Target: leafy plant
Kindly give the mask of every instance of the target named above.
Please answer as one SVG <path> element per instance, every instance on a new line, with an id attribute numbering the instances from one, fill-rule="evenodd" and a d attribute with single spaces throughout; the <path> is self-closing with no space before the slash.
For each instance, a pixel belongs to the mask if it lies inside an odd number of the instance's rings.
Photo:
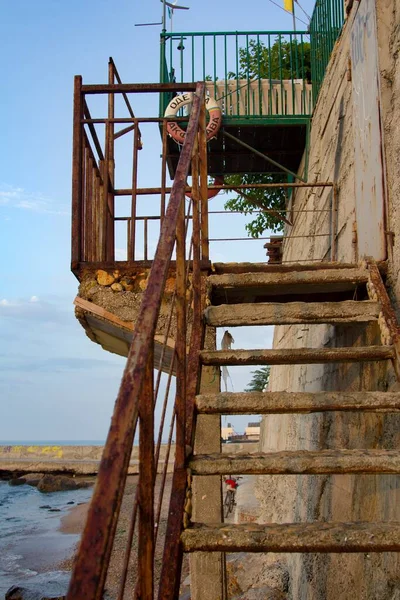
<path id="1" fill-rule="evenodd" d="M 252 378 L 248 386 L 245 390 L 245 392 L 262 391 L 268 385 L 270 374 L 270 366 L 266 366 L 251 372 L 252 374 Z"/>
<path id="2" fill-rule="evenodd" d="M 285 41 L 278 36 L 270 48 L 256 40 L 250 40 L 247 48 L 239 48 L 239 69 L 237 74 L 232 72 L 227 75 L 231 78 L 246 79 L 260 78 L 265 79 L 305 79 L 309 81 L 311 77 L 311 51 L 309 43 L 303 43 L 296 40 Z M 250 237 L 257 238 L 267 229 L 277 232 L 283 230 L 283 221 L 280 214 L 283 216 L 286 202 L 286 193 L 281 187 L 271 189 L 235 190 L 238 195 L 225 203 L 225 210 L 237 211 L 247 214 L 251 214 L 260 209 L 275 210 L 275 214 L 260 212 L 256 218 L 245 226 Z M 285 173 L 249 174 L 240 175 L 234 174 L 225 176 L 225 183 L 231 185 L 259 183 L 276 183 L 288 181 Z"/>

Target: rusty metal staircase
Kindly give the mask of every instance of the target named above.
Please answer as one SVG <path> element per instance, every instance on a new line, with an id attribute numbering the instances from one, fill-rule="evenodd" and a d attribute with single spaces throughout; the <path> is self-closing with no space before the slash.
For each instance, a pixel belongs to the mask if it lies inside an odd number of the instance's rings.
<path id="1" fill-rule="evenodd" d="M 221 298 L 222 291 L 226 296 L 242 294 L 262 296 L 264 301 L 253 304 L 229 304 L 207 307 L 205 317 L 208 326 L 277 325 L 298 323 L 317 324 L 343 324 L 379 322 L 382 340 L 382 346 L 331 348 L 315 348 L 256 350 L 202 351 L 202 365 L 258 365 L 323 363 L 391 360 L 398 374 L 398 344 L 399 328 L 378 268 L 371 262 L 359 267 L 349 265 L 333 266 L 321 264 L 311 270 L 265 268 L 264 272 L 225 273 L 209 276 L 211 297 Z M 186 552 L 378 552 L 400 550 L 400 528 L 398 523 L 315 523 L 300 523 L 258 525 L 208 524 L 194 523 L 182 533 L 182 544 Z M 396 450 L 357 450 L 337 449 L 313 451 L 288 451 L 268 453 L 193 455 L 187 463 L 192 474 L 200 476 L 234 474 L 264 475 L 269 474 L 392 474 L 400 471 L 400 453 Z M 267 392 L 206 394 L 196 396 L 196 409 L 201 414 L 279 414 L 333 411 L 398 411 L 400 407 L 400 394 L 387 392 L 332 392 Z M 370 299 L 358 301 L 317 302 L 318 292 L 322 297 L 354 291 L 365 285 Z M 273 301 L 279 294 L 280 302 Z"/>
<path id="2" fill-rule="evenodd" d="M 129 459 L 137 428 L 139 432 L 140 475 L 129 530 L 126 553 L 120 557 L 121 573 L 118 600 L 133 597 L 145 600 L 178 600 L 184 552 L 376 552 L 400 550 L 400 523 L 303 523 L 256 525 L 206 524 L 189 522 L 191 476 L 238 474 L 285 474 L 400 473 L 400 454 L 392 450 L 326 450 L 234 455 L 224 454 L 193 455 L 197 414 L 275 414 L 331 411 L 400 411 L 400 394 L 385 392 L 279 392 L 200 395 L 199 388 L 202 366 L 298 364 L 369 361 L 392 361 L 398 381 L 400 377 L 399 357 L 400 331 L 378 267 L 373 261 L 357 266 L 324 262 L 314 266 L 214 265 L 214 273 L 209 275 L 207 219 L 207 160 L 205 134 L 204 84 L 198 84 L 182 150 L 152 269 L 144 295 L 119 393 L 67 599 L 72 600 L 99 600 L 103 597 L 128 470 Z M 155 398 L 153 376 L 154 354 L 154 335 L 170 262 L 176 248 L 176 336 L 175 357 L 171 368 L 176 374 L 176 395 L 171 428 L 176 431 L 175 462 L 166 531 L 159 535 L 159 520 L 162 494 L 157 506 L 155 490 L 161 436 L 156 443 L 154 431 Z M 302 323 L 323 324 L 367 324 L 376 321 L 380 326 L 382 346 L 251 350 L 203 350 L 206 327 Z M 190 165 L 192 174 L 193 228 L 190 249 L 185 245 L 184 193 Z M 157 543 L 164 545 L 161 570 L 157 570 L 155 555 Z M 137 556 L 131 557 L 132 539 L 138 537 Z M 352 300 L 355 290 L 363 290 L 359 300 Z M 212 304 L 206 308 L 207 293 Z M 128 577 L 131 568 L 134 579 Z"/>

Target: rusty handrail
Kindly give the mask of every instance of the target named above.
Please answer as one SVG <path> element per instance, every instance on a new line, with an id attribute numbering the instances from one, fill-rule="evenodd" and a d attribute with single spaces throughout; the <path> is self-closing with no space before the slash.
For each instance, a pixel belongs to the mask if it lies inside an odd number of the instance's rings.
<path id="1" fill-rule="evenodd" d="M 155 330 L 163 292 L 176 237 L 176 229 L 184 194 L 193 148 L 198 132 L 201 107 L 204 103 L 204 84 L 197 84 L 188 126 L 160 236 L 155 256 L 136 324 L 134 334 L 115 407 L 110 428 L 99 469 L 96 485 L 74 568 L 66 600 L 100 600 L 102 596 L 125 485 L 131 451 L 139 414 L 139 402 L 145 379 L 145 374 L 151 354 Z M 77 101 L 75 105 L 75 115 L 78 121 L 82 114 L 81 104 Z M 82 88 L 78 85 L 81 81 L 76 84 L 76 97 L 82 98 Z"/>

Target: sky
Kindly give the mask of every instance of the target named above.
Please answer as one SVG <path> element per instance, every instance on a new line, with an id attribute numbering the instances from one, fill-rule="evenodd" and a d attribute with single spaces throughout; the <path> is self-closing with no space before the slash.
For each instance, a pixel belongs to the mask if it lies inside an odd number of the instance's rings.
<path id="1" fill-rule="evenodd" d="M 135 23 L 160 22 L 162 4 L 157 0 L 139 1 L 125 0 L 70 0 L 66 2 L 51 0 L 19 0 L 3 6 L 0 33 L 3 61 L 2 65 L 0 193 L 0 393 L 1 403 L 0 440 L 103 440 L 106 436 L 125 360 L 104 351 L 88 339 L 74 316 L 73 301 L 79 284 L 70 271 L 70 228 L 73 76 L 82 73 L 84 83 L 106 83 L 108 57 L 112 56 L 124 82 L 158 82 L 160 26 L 135 27 Z M 213 2 L 181 0 L 191 10 L 174 12 L 174 31 L 216 31 L 292 29 L 292 17 L 267 0 L 255 0 L 245 5 L 237 0 Z M 214 244 L 211 249 L 212 260 L 264 260 L 263 241 L 229 245 Z M 140 185 L 153 185 L 152 164 L 161 155 L 158 136 L 148 136 L 140 176 Z M 234 335 L 237 347 L 268 347 L 272 339 L 272 329 L 247 329 Z M 157 116 L 157 98 L 142 97 L 133 108 L 138 116 Z M 231 369 L 235 391 L 241 391 L 249 379 L 249 371 Z M 310 15 L 314 0 L 303 0 L 302 5 Z M 245 420 L 239 418 L 236 422 L 239 430 L 244 430 Z M 244 237 L 243 220 L 235 225 Z M 297 11 L 301 19 L 308 21 L 301 11 Z M 222 207 L 223 199 L 213 204 Z M 302 22 L 297 28 L 307 29 Z"/>

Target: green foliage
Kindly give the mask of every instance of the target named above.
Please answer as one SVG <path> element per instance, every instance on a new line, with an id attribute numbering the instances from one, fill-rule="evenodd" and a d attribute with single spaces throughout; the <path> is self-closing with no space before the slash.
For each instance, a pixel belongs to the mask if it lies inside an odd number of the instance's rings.
<path id="1" fill-rule="evenodd" d="M 252 374 L 252 378 L 248 386 L 245 390 L 245 392 L 262 391 L 269 382 L 270 372 L 270 366 L 266 366 L 251 372 Z"/>
<path id="2" fill-rule="evenodd" d="M 247 47 L 239 49 L 239 74 L 231 73 L 227 74 L 230 78 L 249 79 L 261 78 L 266 79 L 302 79 L 311 80 L 311 55 L 309 43 L 301 43 L 295 40 L 285 41 L 278 36 L 270 49 L 264 44 L 251 39 Z M 285 209 L 286 196 L 283 189 L 278 188 L 269 190 L 244 190 L 241 194 L 225 202 L 225 209 L 250 214 L 257 210 L 264 209 L 281 211 Z M 277 233 L 283 229 L 283 221 L 276 215 L 269 213 L 259 213 L 256 218 L 245 226 L 250 237 L 258 238 L 267 228 Z M 225 180 L 226 184 L 235 185 L 257 183 L 274 183 L 287 181 L 285 173 L 264 174 L 226 175 Z"/>
<path id="3" fill-rule="evenodd" d="M 238 211 L 244 214 L 252 214 L 256 211 L 264 209 L 280 211 L 285 211 L 285 191 L 281 188 L 276 188 L 271 190 L 260 189 L 246 190 L 240 190 L 240 195 L 227 201 L 224 205 L 226 210 Z M 246 229 L 250 237 L 257 238 L 267 229 L 277 232 L 283 230 L 283 223 L 278 216 L 270 213 L 260 212 L 255 219 L 245 225 Z M 224 179 L 225 183 L 231 185 L 235 185 L 259 183 L 273 183 L 285 181 L 287 175 L 277 174 L 253 174 L 249 173 L 244 175 L 236 174 L 226 175 Z"/>
<path id="4" fill-rule="evenodd" d="M 270 48 L 261 42 L 254 40 L 249 41 L 248 47 L 239 49 L 239 78 L 244 78 L 283 79 L 311 79 L 311 50 L 310 43 L 300 43 L 296 40 L 288 41 L 282 40 L 281 36 L 277 36 L 275 41 Z M 236 74 L 231 74 L 234 79 Z"/>

